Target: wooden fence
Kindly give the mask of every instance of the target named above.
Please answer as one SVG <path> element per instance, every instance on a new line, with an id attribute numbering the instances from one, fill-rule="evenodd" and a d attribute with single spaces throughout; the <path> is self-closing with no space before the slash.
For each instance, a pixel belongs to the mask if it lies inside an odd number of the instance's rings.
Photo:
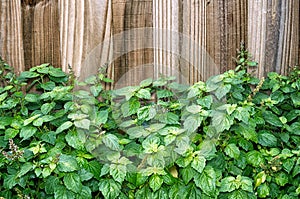
<path id="1" fill-rule="evenodd" d="M 284 74 L 288 72 L 289 67 L 299 64 L 300 54 L 300 0 L 295 0 L 0 0 L 0 55 L 18 71 L 24 71 L 35 65 L 43 63 L 50 63 L 67 71 L 70 64 L 78 77 L 83 77 L 97 72 L 97 68 L 105 63 L 109 65 L 107 69 L 108 75 L 121 85 L 136 82 L 147 77 L 155 77 L 160 74 L 175 75 L 191 83 L 207 78 L 211 75 L 223 72 L 234 67 L 234 58 L 241 41 L 244 41 L 254 60 L 259 61 L 259 67 L 252 71 L 260 78 L 270 71 L 274 71 Z"/>

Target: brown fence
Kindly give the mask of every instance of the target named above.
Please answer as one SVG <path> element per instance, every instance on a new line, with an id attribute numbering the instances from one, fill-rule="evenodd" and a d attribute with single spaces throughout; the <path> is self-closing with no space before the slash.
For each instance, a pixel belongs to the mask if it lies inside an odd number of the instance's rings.
<path id="1" fill-rule="evenodd" d="M 148 77 L 155 77 L 160 74 L 171 75 L 176 75 L 189 82 L 193 82 L 203 79 L 207 79 L 210 75 L 223 72 L 234 67 L 234 58 L 242 40 L 260 66 L 253 71 L 260 77 L 265 75 L 269 71 L 275 71 L 284 74 L 288 72 L 289 67 L 299 64 L 300 54 L 300 12 L 300 0 L 294 0 L 0 0 L 0 55 L 19 71 L 26 70 L 33 66 L 43 63 L 50 63 L 67 71 L 70 64 L 78 77 L 83 77 L 97 72 L 97 68 L 105 63 L 109 65 L 107 72 L 110 76 L 122 85 L 127 82 L 135 82 Z"/>

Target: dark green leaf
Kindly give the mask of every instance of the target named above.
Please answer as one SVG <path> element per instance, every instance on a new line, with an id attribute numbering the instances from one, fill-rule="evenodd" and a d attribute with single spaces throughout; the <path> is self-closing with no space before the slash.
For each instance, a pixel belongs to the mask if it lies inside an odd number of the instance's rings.
<path id="1" fill-rule="evenodd" d="M 54 198 L 57 199 L 75 199 L 75 195 L 74 192 L 71 191 L 67 189 L 63 186 L 57 186 L 55 189 L 54 194 Z"/>
<path id="2" fill-rule="evenodd" d="M 263 146 L 272 147 L 276 147 L 277 145 L 277 138 L 272 134 L 267 131 L 260 131 L 258 134 L 258 143 L 262 145 Z"/>
<path id="3" fill-rule="evenodd" d="M 270 111 L 264 111 L 263 114 L 263 116 L 265 120 L 266 121 L 270 124 L 274 126 L 281 127 L 283 126 L 281 125 L 283 125 L 278 116 L 277 116 Z"/>

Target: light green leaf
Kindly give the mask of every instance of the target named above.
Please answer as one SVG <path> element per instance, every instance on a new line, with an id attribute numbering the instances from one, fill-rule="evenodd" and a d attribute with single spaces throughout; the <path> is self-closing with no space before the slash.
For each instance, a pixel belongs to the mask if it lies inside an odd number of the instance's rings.
<path id="1" fill-rule="evenodd" d="M 50 102 L 52 103 L 46 103 L 41 106 L 41 112 L 45 115 L 46 115 L 55 107 L 56 103 L 54 102 Z"/>
<path id="2" fill-rule="evenodd" d="M 197 100 L 197 102 L 200 106 L 210 109 L 213 102 L 213 97 L 211 95 L 207 95 L 209 96 L 206 96 Z"/>
<path id="3" fill-rule="evenodd" d="M 197 174 L 194 178 L 194 180 L 196 184 L 196 186 L 200 188 L 203 192 L 209 196 L 214 197 L 217 195 L 216 188 L 216 174 L 213 168 L 209 166 L 205 168 L 201 174 Z"/>
<path id="4" fill-rule="evenodd" d="M 125 165 L 117 164 L 111 164 L 110 167 L 110 174 L 113 178 L 116 181 L 120 183 L 122 183 L 124 181 L 127 171 L 126 167 Z"/>
<path id="5" fill-rule="evenodd" d="M 190 167 L 192 166 L 187 166 L 187 167 L 180 169 L 179 172 L 182 177 L 183 180 L 185 184 L 188 184 L 192 178 L 196 175 L 196 171 L 192 168 Z"/>
<path id="6" fill-rule="evenodd" d="M 68 173 L 64 176 L 63 180 L 64 184 L 66 187 L 68 189 L 76 193 L 80 193 L 82 189 L 82 185 L 81 180 L 79 175 L 75 173 Z"/>
<path id="7" fill-rule="evenodd" d="M 25 96 L 25 101 L 34 103 L 37 102 L 38 102 L 39 98 L 38 100 L 39 96 L 36 94 L 30 94 L 30 93 Z"/>
<path id="8" fill-rule="evenodd" d="M 136 127 L 129 128 L 126 133 L 130 136 L 130 139 L 144 137 L 150 134 L 150 132 L 146 131 L 144 127 L 140 126 L 136 126 Z"/>
<path id="9" fill-rule="evenodd" d="M 31 137 L 37 132 L 37 128 L 30 126 L 26 126 L 22 128 L 20 132 L 20 137 L 24 139 L 22 140 L 26 140 Z"/>
<path id="10" fill-rule="evenodd" d="M 119 141 L 118 137 L 114 136 L 116 135 L 110 134 L 105 134 L 102 139 L 102 140 L 105 145 L 106 146 L 111 149 L 116 151 L 120 151 L 121 149 L 120 144 L 119 146 Z"/>
<path id="11" fill-rule="evenodd" d="M 121 192 L 121 185 L 113 180 L 111 179 L 101 179 L 99 183 L 99 192 L 100 190 L 105 198 L 106 199 L 116 199 L 119 195 Z"/>
<path id="12" fill-rule="evenodd" d="M 69 155 L 61 154 L 59 158 L 57 169 L 62 172 L 70 172 L 74 171 L 78 169 L 78 165 L 76 160 L 73 156 Z"/>
<path id="13" fill-rule="evenodd" d="M 140 98 L 141 99 L 151 99 L 151 96 L 150 89 L 141 89 L 136 93 L 136 97 Z"/>
<path id="14" fill-rule="evenodd" d="M 240 152 L 239 148 L 235 145 L 237 144 L 232 143 L 230 144 L 228 144 L 225 149 L 225 151 L 226 155 L 227 155 L 232 158 L 237 159 L 239 158 Z"/>
<path id="15" fill-rule="evenodd" d="M 231 85 L 229 84 L 221 84 L 217 89 L 215 92 L 215 94 L 218 100 L 219 100 L 225 96 L 226 96 L 226 95 L 231 89 Z"/>
<path id="16" fill-rule="evenodd" d="M 149 79 L 146 79 L 140 82 L 140 87 L 146 87 L 151 85 L 153 81 L 152 78 L 147 78 Z"/>
<path id="17" fill-rule="evenodd" d="M 263 184 L 261 184 L 257 189 L 258 197 L 263 198 L 265 198 L 270 195 L 270 187 L 265 183 Z"/>
<path id="18" fill-rule="evenodd" d="M 221 192 L 231 192 L 235 190 L 236 188 L 237 190 L 237 184 L 236 186 L 235 178 L 231 176 L 227 176 L 229 177 L 226 177 L 221 180 L 220 191 Z"/>
<path id="19" fill-rule="evenodd" d="M 248 192 L 252 193 L 253 192 L 253 188 L 252 183 L 253 185 L 253 181 L 252 179 L 248 177 L 242 176 L 241 179 L 240 183 L 241 185 L 241 189 Z"/>
<path id="20" fill-rule="evenodd" d="M 38 115 L 35 115 L 25 120 L 24 121 L 24 126 L 26 126 L 32 122 L 36 119 L 42 115 L 40 114 L 36 114 Z"/>
<path id="21" fill-rule="evenodd" d="M 54 199 L 75 199 L 75 195 L 74 192 L 71 191 L 67 189 L 63 186 L 58 186 L 55 188 L 54 195 Z"/>
<path id="22" fill-rule="evenodd" d="M 82 190 L 81 191 L 78 195 L 80 196 L 78 197 L 76 198 L 78 199 L 92 199 L 92 192 L 90 188 L 91 187 L 86 186 L 82 186 Z"/>
<path id="23" fill-rule="evenodd" d="M 65 137 L 66 142 L 67 140 L 68 145 L 69 145 L 74 148 L 79 150 L 83 150 L 85 146 L 84 145 L 86 141 L 86 136 L 84 132 L 80 131 L 68 131 L 68 133 Z"/>
<path id="24" fill-rule="evenodd" d="M 89 130 L 90 124 L 90 120 L 88 119 L 83 119 L 79 120 L 76 120 L 75 119 L 74 124 L 77 128 L 81 128 Z"/>
<path id="25" fill-rule="evenodd" d="M 19 132 L 19 130 L 11 128 L 7 128 L 5 131 L 5 134 L 4 139 L 6 140 L 13 139 Z"/>
<path id="26" fill-rule="evenodd" d="M 246 192 L 242 190 L 236 190 L 230 194 L 228 199 L 244 199 L 248 198 L 247 199 L 249 198 Z"/>
<path id="27" fill-rule="evenodd" d="M 197 156 L 195 157 L 194 158 L 191 164 L 192 169 L 193 168 L 200 173 L 202 173 L 202 172 L 205 167 L 206 163 L 206 159 L 202 156 Z"/>
<path id="28" fill-rule="evenodd" d="M 65 130 L 69 129 L 73 124 L 72 122 L 68 121 L 66 122 L 65 122 L 58 127 L 56 131 L 56 134 L 58 134 L 64 131 Z"/>
<path id="29" fill-rule="evenodd" d="M 66 76 L 66 72 L 65 74 L 60 68 L 56 68 L 52 67 L 50 68 L 49 69 L 49 75 L 53 76 L 54 77 L 65 77 Z"/>
<path id="30" fill-rule="evenodd" d="M 174 92 L 165 89 L 157 91 L 157 93 L 156 94 L 158 99 L 171 97 L 175 94 L 172 93 Z"/>
<path id="31" fill-rule="evenodd" d="M 154 192 L 160 189 L 163 183 L 163 179 L 158 175 L 152 175 L 149 180 L 149 185 L 150 187 Z"/>
<path id="32" fill-rule="evenodd" d="M 189 132 L 195 132 L 199 126 L 200 126 L 203 119 L 201 116 L 197 115 L 190 115 L 189 117 L 185 119 L 184 124 L 184 129 L 185 129 Z"/>

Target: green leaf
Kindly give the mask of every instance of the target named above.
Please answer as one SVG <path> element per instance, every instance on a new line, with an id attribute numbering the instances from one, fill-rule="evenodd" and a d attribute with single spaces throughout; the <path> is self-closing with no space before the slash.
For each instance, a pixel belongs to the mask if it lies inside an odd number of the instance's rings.
<path id="1" fill-rule="evenodd" d="M 20 137 L 24 139 L 22 140 L 26 140 L 33 136 L 37 131 L 37 128 L 30 126 L 26 126 L 22 128 L 20 132 Z"/>
<path id="2" fill-rule="evenodd" d="M 49 75 L 55 77 L 65 77 L 66 75 L 66 73 L 65 73 L 59 68 L 50 67 L 49 70 Z"/>
<path id="3" fill-rule="evenodd" d="M 299 107 L 300 105 L 300 93 L 298 92 L 294 92 L 296 93 L 292 93 L 291 96 L 292 101 L 294 105 L 294 106 Z"/>
<path id="4" fill-rule="evenodd" d="M 76 160 L 73 156 L 69 155 L 61 154 L 59 158 L 57 169 L 62 172 L 70 172 L 74 171 L 78 169 L 78 165 Z"/>
<path id="5" fill-rule="evenodd" d="M 158 99 L 172 97 L 174 95 L 173 92 L 165 89 L 163 90 L 156 91 L 158 92 L 156 94 Z"/>
<path id="6" fill-rule="evenodd" d="M 238 159 L 240 155 L 240 151 L 238 147 L 237 148 L 236 144 L 232 143 L 230 144 L 228 144 L 225 149 L 225 151 L 226 155 L 227 155 L 232 158 L 237 159 Z"/>
<path id="7" fill-rule="evenodd" d="M 244 199 L 248 198 L 247 199 L 249 198 L 247 193 L 245 191 L 241 190 L 236 190 L 230 194 L 228 198 L 229 199 Z"/>
<path id="8" fill-rule="evenodd" d="M 138 110 L 140 107 L 140 103 L 137 99 L 133 98 L 132 98 L 128 101 L 126 101 L 123 105 L 122 103 L 121 109 L 123 116 L 123 117 L 127 117 L 132 115 L 138 112 Z"/>
<path id="9" fill-rule="evenodd" d="M 56 134 L 58 134 L 64 131 L 65 130 L 69 129 L 73 124 L 72 122 L 68 121 L 66 122 L 65 122 L 59 126 L 56 130 Z"/>
<path id="10" fill-rule="evenodd" d="M 235 181 L 235 178 L 231 176 L 227 176 L 229 177 L 226 177 L 221 180 L 220 191 L 221 192 L 231 192 L 237 189 L 238 188 Z"/>
<path id="11" fill-rule="evenodd" d="M 138 119 L 140 120 L 144 120 L 148 121 L 154 118 L 156 114 L 156 109 L 152 106 L 145 106 L 141 108 L 140 107 L 137 113 Z"/>
<path id="12" fill-rule="evenodd" d="M 82 185 L 81 180 L 79 175 L 75 173 L 68 173 L 64 176 L 63 180 L 64 184 L 66 187 L 68 189 L 76 193 L 80 193 L 82 189 Z"/>
<path id="13" fill-rule="evenodd" d="M 81 192 L 77 195 L 80 196 L 76 198 L 80 199 L 78 198 L 83 199 L 92 199 L 92 193 L 91 189 L 87 186 L 83 186 Z"/>
<path id="14" fill-rule="evenodd" d="M 229 84 L 221 84 L 217 89 L 215 92 L 215 94 L 218 100 L 219 100 L 225 96 L 226 96 L 226 95 L 231 89 L 231 85 Z"/>
<path id="15" fill-rule="evenodd" d="M 34 168 L 33 164 L 30 162 L 26 162 L 26 163 L 22 165 L 20 170 L 17 176 L 20 177 L 21 177 L 26 174 Z"/>
<path id="16" fill-rule="evenodd" d="M 283 186 L 287 184 L 289 182 L 289 178 L 287 174 L 283 172 L 278 172 L 280 173 L 276 173 L 275 176 L 275 180 L 276 184 L 280 185 L 278 186 Z"/>
<path id="17" fill-rule="evenodd" d="M 194 158 L 191 164 L 192 169 L 193 168 L 200 173 L 202 173 L 202 172 L 205 167 L 206 163 L 206 159 L 202 156 L 197 156 L 195 157 Z"/>
<path id="18" fill-rule="evenodd" d="M 207 165 L 201 174 L 197 174 L 194 178 L 194 180 L 196 184 L 196 186 L 200 188 L 203 192 L 209 196 L 213 197 L 217 195 L 216 188 L 216 175 L 215 171 L 212 167 L 208 166 Z"/>
<path id="19" fill-rule="evenodd" d="M 3 187 L 10 190 L 18 183 L 17 177 L 14 175 L 6 175 L 5 173 L 4 178 Z"/>
<path id="20" fill-rule="evenodd" d="M 266 131 L 263 130 L 258 133 L 258 143 L 262 145 L 263 146 L 272 147 L 276 147 L 277 145 L 277 138 L 272 134 L 267 131 Z"/>
<path id="21" fill-rule="evenodd" d="M 163 179 L 158 175 L 152 175 L 149 180 L 149 185 L 150 187 L 154 192 L 160 189 L 163 183 Z"/>
<path id="22" fill-rule="evenodd" d="M 255 150 L 248 152 L 247 155 L 247 162 L 253 166 L 256 167 L 261 167 L 259 166 L 264 164 L 264 160 L 262 154 L 259 152 Z"/>
<path id="23" fill-rule="evenodd" d="M 240 181 L 241 189 L 251 193 L 252 191 L 253 193 L 253 189 L 252 182 L 253 180 L 248 177 L 242 176 Z M 239 180 L 240 175 L 239 177 L 238 175 L 237 180 Z"/>
<path id="24" fill-rule="evenodd" d="M 287 130 L 291 133 L 295 135 L 300 135 L 300 122 L 296 122 L 292 123 L 288 128 L 287 126 Z"/>
<path id="25" fill-rule="evenodd" d="M 146 79 L 140 82 L 140 87 L 147 87 L 151 85 L 153 81 L 153 79 L 151 78 L 147 78 L 149 79 Z"/>
<path id="26" fill-rule="evenodd" d="M 56 105 L 56 103 L 54 102 L 50 102 L 52 103 L 46 103 L 41 106 L 41 112 L 45 115 L 47 115 Z"/>
<path id="27" fill-rule="evenodd" d="M 102 110 L 97 113 L 97 117 L 96 121 L 97 125 L 100 125 L 106 123 L 108 119 L 108 110 L 106 109 L 107 110 Z"/>
<path id="28" fill-rule="evenodd" d="M 45 190 L 47 194 L 54 194 L 54 190 L 56 190 L 60 182 L 58 178 L 58 177 L 53 176 L 49 176 L 49 177 L 45 179 Z"/>
<path id="29" fill-rule="evenodd" d="M 281 125 L 283 125 L 278 116 L 277 116 L 270 111 L 265 111 L 263 112 L 263 116 L 265 120 L 265 121 L 274 126 L 281 127 L 283 126 Z"/>
<path id="30" fill-rule="evenodd" d="M 42 115 L 40 114 L 36 114 L 38 115 L 33 115 L 33 116 L 25 120 L 24 121 L 24 126 L 26 126 L 32 122 L 36 119 L 40 117 Z"/>
<path id="31" fill-rule="evenodd" d="M 36 94 L 27 94 L 25 97 L 25 101 L 33 103 L 40 101 L 39 100 L 38 98 L 40 97 Z"/>
<path id="32" fill-rule="evenodd" d="M 270 195 L 270 187 L 265 183 L 263 184 L 261 184 L 257 189 L 258 197 L 263 198 L 265 198 Z"/>
<path id="33" fill-rule="evenodd" d="M 90 120 L 88 119 L 83 119 L 79 120 L 76 120 L 74 121 L 74 125 L 78 128 L 86 129 L 89 130 L 90 124 Z"/>
<path id="34" fill-rule="evenodd" d="M 204 107 L 210 109 L 213 102 L 213 97 L 211 95 L 207 95 L 209 96 L 206 96 L 197 100 L 197 102 L 199 105 Z"/>
<path id="35" fill-rule="evenodd" d="M 151 99 L 151 96 L 150 89 L 140 89 L 136 94 L 137 97 L 141 99 Z"/>
<path id="36" fill-rule="evenodd" d="M 120 183 L 122 183 L 124 181 L 127 171 L 126 167 L 125 165 L 117 164 L 111 164 L 110 167 L 110 174 L 113 178 L 116 181 Z"/>
<path id="37" fill-rule="evenodd" d="M 102 140 L 105 145 L 106 146 L 111 149 L 116 151 L 120 151 L 121 149 L 120 144 L 119 146 L 119 141 L 118 137 L 114 136 L 116 135 L 110 134 L 105 134 L 102 139 Z"/>
<path id="38" fill-rule="evenodd" d="M 21 73 L 19 77 L 21 79 L 28 79 L 37 77 L 40 75 L 38 73 L 30 71 L 25 71 Z"/>
<path id="39" fill-rule="evenodd" d="M 68 131 L 68 133 L 65 137 L 66 142 L 67 140 L 68 145 L 69 145 L 74 148 L 79 150 L 83 150 L 85 146 L 84 145 L 86 141 L 86 136 L 84 132 L 80 131 Z"/>
<path id="40" fill-rule="evenodd" d="M 55 87 L 55 83 L 51 81 L 48 82 L 40 84 L 41 88 L 47 91 L 52 91 Z"/>
<path id="41" fill-rule="evenodd" d="M 126 133 L 130 136 L 129 138 L 131 139 L 143 137 L 147 136 L 147 135 L 151 133 L 147 131 L 146 131 L 144 127 L 140 126 L 136 126 L 136 127 L 129 128 Z"/>
<path id="42" fill-rule="evenodd" d="M 192 168 L 190 167 L 192 166 L 188 166 L 179 170 L 180 175 L 186 185 L 190 182 L 190 180 L 194 177 L 196 173 L 194 169 Z"/>
<path id="43" fill-rule="evenodd" d="M 212 126 L 214 126 L 218 132 L 223 132 L 225 130 L 229 130 L 229 129 L 233 123 L 233 118 L 226 114 L 225 112 L 221 111 L 213 111 L 212 114 Z"/>
<path id="44" fill-rule="evenodd" d="M 125 96 L 125 97 L 127 101 L 130 100 L 131 97 L 134 96 L 135 92 L 141 88 L 138 86 L 128 86 L 130 87 L 125 87 L 120 89 L 114 90 L 113 94 L 114 93 L 116 95 L 121 96 Z"/>
<path id="45" fill-rule="evenodd" d="M 195 132 L 201 124 L 201 123 L 203 119 L 203 118 L 198 115 L 190 115 L 189 117 L 185 119 L 184 124 L 184 129 L 185 129 L 189 132 Z"/>
<path id="46" fill-rule="evenodd" d="M 74 192 L 71 191 L 67 189 L 63 186 L 57 186 L 54 192 L 54 199 L 75 199 L 75 195 Z"/>
<path id="47" fill-rule="evenodd" d="M 43 119 L 41 118 L 37 118 L 37 119 L 33 121 L 33 125 L 38 127 L 43 125 Z"/>
<path id="48" fill-rule="evenodd" d="M 119 195 L 121 192 L 121 185 L 113 180 L 111 179 L 101 179 L 99 183 L 99 191 L 101 191 L 105 199 L 116 199 Z"/>
<path id="49" fill-rule="evenodd" d="M 13 139 L 19 132 L 19 130 L 11 128 L 7 128 L 5 131 L 5 134 L 4 139 L 6 140 Z"/>

